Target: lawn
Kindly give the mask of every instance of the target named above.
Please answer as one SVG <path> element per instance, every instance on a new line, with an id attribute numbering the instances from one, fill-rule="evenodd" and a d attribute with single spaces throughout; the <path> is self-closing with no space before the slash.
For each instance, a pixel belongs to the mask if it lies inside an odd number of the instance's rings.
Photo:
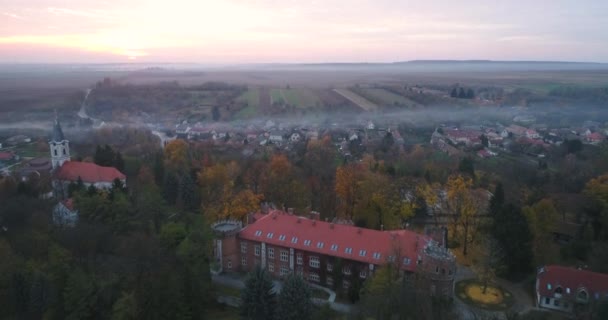
<path id="1" fill-rule="evenodd" d="M 397 105 L 408 106 L 415 106 L 416 104 L 415 102 L 405 97 L 391 92 L 384 89 L 376 88 L 371 88 L 367 89 L 363 89 L 364 93 L 369 96 L 369 98 L 385 106 L 393 106 Z"/>

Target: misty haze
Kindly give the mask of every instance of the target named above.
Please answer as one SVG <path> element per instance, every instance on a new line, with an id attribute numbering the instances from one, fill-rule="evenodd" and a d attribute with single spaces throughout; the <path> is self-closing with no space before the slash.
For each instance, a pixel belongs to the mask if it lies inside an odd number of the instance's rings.
<path id="1" fill-rule="evenodd" d="M 279 320 L 608 319 L 608 19 L 607 1 L 510 2 L 502 4 L 473 0 L 456 3 L 381 0 L 329 1 L 105 1 L 7 0 L 0 13 L 0 319 L 232 319 Z"/>

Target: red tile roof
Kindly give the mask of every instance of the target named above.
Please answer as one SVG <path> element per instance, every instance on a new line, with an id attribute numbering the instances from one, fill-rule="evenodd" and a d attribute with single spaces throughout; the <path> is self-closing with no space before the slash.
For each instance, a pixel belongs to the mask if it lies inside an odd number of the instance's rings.
<path id="1" fill-rule="evenodd" d="M 117 179 L 123 180 L 127 177 L 115 168 L 111 167 L 105 167 L 92 163 L 68 161 L 63 164 L 55 173 L 55 177 L 60 180 L 73 181 L 77 181 L 79 176 L 83 182 L 89 183 L 104 182 L 111 182 Z"/>
<path id="2" fill-rule="evenodd" d="M 418 255 L 432 238 L 406 230 L 382 231 L 360 228 L 354 226 L 337 224 L 309 219 L 285 213 L 281 211 L 275 210 L 257 220 L 240 231 L 239 236 L 243 239 L 302 250 L 377 265 L 385 265 L 388 261 L 388 257 L 392 255 L 402 259 L 408 257 L 411 261 L 408 265 L 400 264 L 404 270 L 415 271 Z M 332 245 L 337 245 L 337 249 L 332 251 Z M 351 253 L 346 252 L 346 248 L 351 248 Z M 297 238 L 297 243 L 293 242 L 294 237 Z M 366 251 L 363 256 L 361 250 Z"/>
<path id="3" fill-rule="evenodd" d="M 550 265 L 542 268 L 537 276 L 539 283 L 538 293 L 542 296 L 547 297 L 552 297 L 558 287 L 562 287 L 562 297 L 575 299 L 578 290 L 584 288 L 587 292 L 590 299 L 595 299 L 595 295 L 598 294 L 600 298 L 605 298 L 608 294 L 608 274 L 599 273 L 567 267 L 554 265 Z M 548 288 L 550 283 L 551 289 Z M 568 287 L 570 292 L 568 293 Z"/>
<path id="4" fill-rule="evenodd" d="M 74 205 L 73 198 L 69 198 L 63 201 L 62 202 L 65 207 L 71 211 L 74 211 Z"/>
<path id="5" fill-rule="evenodd" d="M 11 160 L 14 156 L 14 154 L 10 152 L 0 152 L 0 160 Z"/>
<path id="6" fill-rule="evenodd" d="M 592 133 L 586 136 L 589 141 L 599 141 L 603 140 L 604 137 L 599 133 L 595 132 L 597 133 Z"/>

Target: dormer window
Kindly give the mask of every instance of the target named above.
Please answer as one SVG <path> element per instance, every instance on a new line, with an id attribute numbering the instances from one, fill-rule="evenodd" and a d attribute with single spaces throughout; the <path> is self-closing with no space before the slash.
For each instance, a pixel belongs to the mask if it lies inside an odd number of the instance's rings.
<path id="1" fill-rule="evenodd" d="M 322 249 L 323 249 L 324 245 L 324 243 L 322 242 L 318 242 L 317 244 L 317 248 Z"/>
<path id="2" fill-rule="evenodd" d="M 411 259 L 407 257 L 405 257 L 403 261 L 404 266 L 405 265 L 409 265 L 411 263 Z"/>
<path id="3" fill-rule="evenodd" d="M 305 240 L 304 243 L 305 246 L 310 246 L 311 244 L 311 240 Z"/>
<path id="4" fill-rule="evenodd" d="M 286 236 L 284 235 L 280 235 L 279 238 L 280 241 L 284 241 L 286 238 Z"/>
<path id="5" fill-rule="evenodd" d="M 366 256 L 366 250 L 360 250 L 359 255 L 359 256 L 364 257 Z"/>
<path id="6" fill-rule="evenodd" d="M 255 233 L 255 236 L 259 236 L 258 237 L 262 235 L 262 231 L 261 230 L 257 230 Z"/>
<path id="7" fill-rule="evenodd" d="M 332 244 L 331 246 L 331 250 L 333 251 L 337 251 L 338 249 L 338 245 L 336 244 Z"/>
<path id="8" fill-rule="evenodd" d="M 273 233 L 268 233 L 267 236 L 267 238 L 272 239 L 273 237 Z"/>
<path id="9" fill-rule="evenodd" d="M 549 283 L 547 283 L 547 289 L 550 290 L 552 289 L 552 285 Z"/>
<path id="10" fill-rule="evenodd" d="M 298 238 L 296 237 L 292 237 L 292 238 L 291 242 L 295 244 L 297 244 L 298 240 Z"/>
<path id="11" fill-rule="evenodd" d="M 377 252 L 373 253 L 373 258 L 377 260 L 379 260 L 381 258 L 381 254 Z"/>
<path id="12" fill-rule="evenodd" d="M 352 248 L 347 248 L 349 247 L 345 248 L 345 253 L 348 254 L 352 254 Z"/>

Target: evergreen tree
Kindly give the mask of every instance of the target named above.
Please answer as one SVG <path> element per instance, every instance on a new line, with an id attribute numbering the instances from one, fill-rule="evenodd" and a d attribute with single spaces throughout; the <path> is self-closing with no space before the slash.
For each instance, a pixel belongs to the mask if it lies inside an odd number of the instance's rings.
<path id="1" fill-rule="evenodd" d="M 504 257 L 504 263 L 508 274 L 512 276 L 523 274 L 530 271 L 532 260 L 532 235 L 525 216 L 522 212 L 521 208 L 508 204 L 495 213 L 491 232 L 502 250 Z"/>
<path id="2" fill-rule="evenodd" d="M 480 137 L 482 145 L 487 148 L 488 146 L 489 148 L 489 141 L 486 135 L 482 134 Z"/>
<path id="3" fill-rule="evenodd" d="M 66 312 L 66 319 L 70 320 L 91 319 L 95 317 L 95 307 L 98 303 L 97 288 L 92 278 L 88 276 L 80 269 L 75 269 L 70 275 L 68 279 L 67 284 L 63 292 L 64 307 Z"/>
<path id="4" fill-rule="evenodd" d="M 122 156 L 120 152 L 116 152 L 113 166 L 118 170 L 122 172 L 124 172 L 125 164 Z"/>
<path id="5" fill-rule="evenodd" d="M 241 314 L 245 319 L 252 320 L 262 320 L 273 319 L 274 315 L 276 300 L 276 295 L 271 278 L 266 270 L 257 265 L 253 271 L 249 274 L 245 284 L 245 288 L 241 292 L 242 303 L 241 310 Z"/>
<path id="6" fill-rule="evenodd" d="M 504 205 L 504 197 L 505 197 L 502 183 L 498 182 L 495 188 L 494 194 L 490 200 L 489 209 L 489 213 L 490 215 L 494 215 L 502 209 Z"/>
<path id="7" fill-rule="evenodd" d="M 133 293 L 127 293 L 123 292 L 120 298 L 113 304 L 111 320 L 133 320 L 138 319 L 138 315 L 137 304 L 135 297 Z"/>
<path id="8" fill-rule="evenodd" d="M 458 92 L 456 87 L 454 87 L 451 92 L 450 95 L 453 98 L 458 98 Z"/>
<path id="9" fill-rule="evenodd" d="M 175 174 L 168 172 L 165 176 L 163 183 L 162 191 L 163 197 L 168 205 L 174 205 L 176 202 L 179 190 L 179 182 Z"/>
<path id="10" fill-rule="evenodd" d="M 277 306 L 276 319 L 295 320 L 307 320 L 311 319 L 313 308 L 312 299 L 312 291 L 302 276 L 292 274 L 287 277 L 284 283 L 281 291 L 278 297 Z"/>
<path id="11" fill-rule="evenodd" d="M 465 91 L 461 86 L 458 91 L 458 98 L 462 99 L 466 98 L 466 93 Z"/>
<path id="12" fill-rule="evenodd" d="M 475 95 L 474 91 L 470 88 L 468 90 L 467 88 L 466 94 L 466 98 L 468 99 L 472 99 L 476 96 Z"/>
<path id="13" fill-rule="evenodd" d="M 466 157 L 461 160 L 459 165 L 459 169 L 458 169 L 461 173 L 469 175 L 470 177 L 474 179 L 475 178 L 475 174 L 474 163 L 473 159 L 469 157 Z"/>

